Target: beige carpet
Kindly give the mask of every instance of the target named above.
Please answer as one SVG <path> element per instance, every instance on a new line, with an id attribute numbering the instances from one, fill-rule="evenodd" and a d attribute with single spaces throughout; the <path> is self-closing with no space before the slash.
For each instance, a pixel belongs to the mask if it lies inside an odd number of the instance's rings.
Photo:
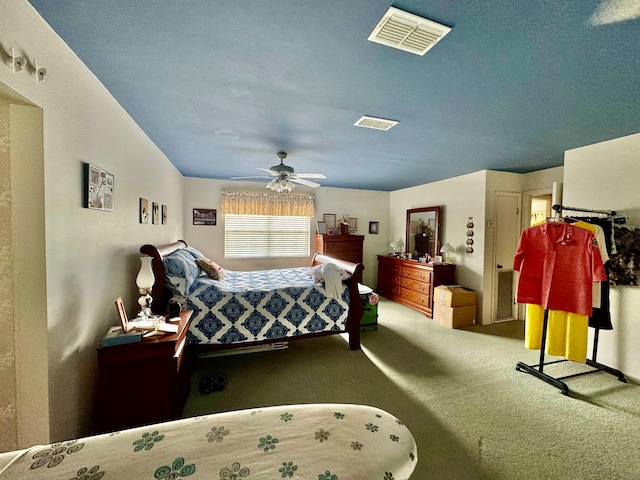
<path id="1" fill-rule="evenodd" d="M 599 372 L 566 380 L 573 397 L 562 395 L 559 390 L 530 375 L 515 371 L 516 362 L 537 363 L 539 352 L 526 350 L 523 345 L 523 322 L 513 322 L 457 330 L 445 329 L 415 311 L 381 298 L 378 330 L 362 333 L 362 351 L 350 351 L 344 338 L 336 336 L 292 342 L 287 350 L 203 359 L 199 360 L 193 376 L 193 389 L 186 406 L 184 416 L 279 404 L 335 402 L 372 405 L 389 411 L 407 424 L 416 439 L 419 457 L 413 479 L 552 479 L 556 480 L 571 479 L 640 479 L 640 386 L 619 382 L 616 377 Z M 218 373 L 228 374 L 228 384 L 224 391 L 203 395 L 197 390 L 200 377 Z M 584 365 L 565 362 L 545 368 L 550 375 L 561 376 L 586 369 Z"/>

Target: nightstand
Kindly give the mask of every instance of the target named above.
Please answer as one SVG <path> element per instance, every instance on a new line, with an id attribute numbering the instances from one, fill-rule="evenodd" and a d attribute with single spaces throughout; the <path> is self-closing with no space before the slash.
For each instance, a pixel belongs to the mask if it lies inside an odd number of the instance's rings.
<path id="1" fill-rule="evenodd" d="M 141 342 L 98 348 L 98 376 L 96 423 L 98 432 L 112 431 L 179 418 L 190 390 L 190 359 L 185 355 L 186 337 L 192 311 L 182 311 L 180 315 L 178 333 L 160 336 L 144 337 Z"/>

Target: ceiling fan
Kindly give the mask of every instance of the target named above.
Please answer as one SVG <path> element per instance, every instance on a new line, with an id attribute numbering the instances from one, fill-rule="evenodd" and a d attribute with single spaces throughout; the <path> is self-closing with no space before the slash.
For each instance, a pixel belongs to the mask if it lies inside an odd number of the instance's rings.
<path id="1" fill-rule="evenodd" d="M 283 163 L 287 156 L 286 152 L 281 151 L 276 154 L 280 160 L 280 164 L 272 166 L 268 169 L 259 167 L 258 169 L 270 174 L 270 176 L 256 176 L 232 177 L 232 179 L 265 178 L 271 178 L 271 181 L 265 186 L 279 193 L 289 192 L 295 187 L 294 183 L 316 188 L 320 186 L 320 184 L 306 179 L 313 178 L 323 179 L 327 176 L 317 173 L 295 173 L 293 168 Z"/>

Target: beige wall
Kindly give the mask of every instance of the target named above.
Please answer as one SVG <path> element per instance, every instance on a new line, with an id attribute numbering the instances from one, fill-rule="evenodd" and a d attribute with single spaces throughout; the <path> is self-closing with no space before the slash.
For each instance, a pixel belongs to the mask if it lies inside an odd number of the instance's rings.
<path id="1" fill-rule="evenodd" d="M 8 450 L 17 448 L 18 439 L 17 415 L 16 411 L 17 395 L 16 387 L 17 377 L 15 358 L 16 347 L 15 343 L 13 274 L 12 209 L 11 189 L 10 136 L 9 110 L 10 105 L 7 99 L 0 97 L 0 173 L 0 239 L 0 331 L 5 332 L 0 337 L 0 451 Z"/>
<path id="2" fill-rule="evenodd" d="M 186 241 L 226 268 L 233 270 L 251 270 L 308 266 L 315 249 L 315 224 L 312 225 L 310 244 L 311 257 L 307 258 L 276 259 L 234 260 L 224 259 L 224 216 L 220 214 L 221 191 L 250 191 L 265 192 L 264 184 L 255 182 L 244 182 L 191 178 L 186 178 L 184 193 L 184 216 L 185 220 L 184 235 Z M 315 195 L 316 220 L 322 220 L 324 213 L 334 213 L 339 217 L 345 213 L 358 220 L 358 230 L 356 234 L 365 236 L 363 259 L 365 267 L 363 278 L 365 284 L 375 286 L 377 270 L 377 254 L 386 252 L 389 211 L 389 192 L 320 187 L 316 189 L 296 187 L 293 193 L 302 193 Z M 192 208 L 212 208 L 218 210 L 217 226 L 192 226 Z M 379 221 L 380 234 L 368 234 L 369 221 Z"/>
<path id="3" fill-rule="evenodd" d="M 565 155 L 563 205 L 595 209 L 614 210 L 620 215 L 628 217 L 627 225 L 640 226 L 640 189 L 637 184 L 640 177 L 640 133 L 567 151 Z M 622 286 L 611 288 L 610 296 L 613 330 L 600 332 L 597 360 L 622 371 L 636 380 L 640 379 L 640 351 L 638 347 L 640 340 L 640 287 Z"/>
<path id="4" fill-rule="evenodd" d="M 28 69 L 16 74 L 6 62 L 0 62 L 0 91 L 12 90 L 42 109 L 44 129 L 26 135 L 40 135 L 44 145 L 44 186 L 45 209 L 46 267 L 34 270 L 32 275 L 46 275 L 47 329 L 48 359 L 40 364 L 24 366 L 29 373 L 48 372 L 48 397 L 50 418 L 37 418 L 40 423 L 50 423 L 50 440 L 60 440 L 90 433 L 96 371 L 96 348 L 104 332 L 117 322 L 113 301 L 118 295 L 123 297 L 130 314 L 135 314 L 136 292 L 134 280 L 139 263 L 138 250 L 143 243 L 164 243 L 183 236 L 182 176 L 137 126 L 79 59 L 60 39 L 25 0 L 3 0 L 0 4 L 0 47 L 4 53 L 13 48 L 32 62 L 34 57 L 49 71 L 46 82 L 38 83 Z M 83 208 L 82 162 L 91 162 L 115 175 L 115 211 L 107 213 Z M 165 226 L 138 224 L 138 197 L 169 206 L 169 223 Z M 24 215 L 42 226 L 41 209 Z M 0 367 L 0 385 L 5 381 L 5 370 Z M 26 242 L 30 238 L 22 235 L 13 242 Z M 0 412 L 12 407 L 3 403 Z M 18 409 L 17 418 L 26 414 Z"/>

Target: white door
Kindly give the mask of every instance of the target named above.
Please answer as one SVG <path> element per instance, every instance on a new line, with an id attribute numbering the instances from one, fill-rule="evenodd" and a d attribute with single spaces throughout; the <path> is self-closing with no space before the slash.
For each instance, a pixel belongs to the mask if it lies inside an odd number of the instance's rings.
<path id="1" fill-rule="evenodd" d="M 495 266 L 493 284 L 493 318 L 495 322 L 499 322 L 517 319 L 517 307 L 515 303 L 515 291 L 517 278 L 513 269 L 513 260 L 519 238 L 521 221 L 520 216 L 521 194 L 509 192 L 496 192 L 496 223 L 495 228 L 494 255 Z"/>

